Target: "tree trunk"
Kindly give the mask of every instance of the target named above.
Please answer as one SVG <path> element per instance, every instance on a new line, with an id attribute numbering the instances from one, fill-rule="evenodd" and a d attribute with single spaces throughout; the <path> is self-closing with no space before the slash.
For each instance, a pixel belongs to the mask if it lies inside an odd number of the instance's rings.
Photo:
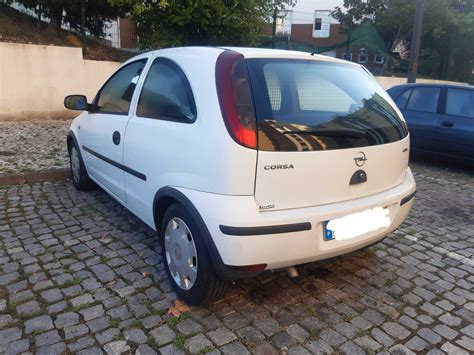
<path id="1" fill-rule="evenodd" d="M 50 24 L 55 30 L 59 31 L 61 28 L 64 8 L 62 4 L 58 4 L 53 6 L 52 6 L 50 10 L 50 20 L 51 18 Z"/>

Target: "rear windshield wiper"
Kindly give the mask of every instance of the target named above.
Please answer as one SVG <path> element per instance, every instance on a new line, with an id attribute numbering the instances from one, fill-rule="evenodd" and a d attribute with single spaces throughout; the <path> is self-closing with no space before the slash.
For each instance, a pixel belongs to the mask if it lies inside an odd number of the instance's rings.
<path id="1" fill-rule="evenodd" d="M 286 134 L 294 134 L 311 135 L 315 135 L 333 137 L 340 137 L 359 138 L 363 138 L 366 136 L 366 132 L 361 130 L 353 129 L 330 129 L 322 128 L 315 130 L 304 130 L 286 131 L 281 133 Z"/>

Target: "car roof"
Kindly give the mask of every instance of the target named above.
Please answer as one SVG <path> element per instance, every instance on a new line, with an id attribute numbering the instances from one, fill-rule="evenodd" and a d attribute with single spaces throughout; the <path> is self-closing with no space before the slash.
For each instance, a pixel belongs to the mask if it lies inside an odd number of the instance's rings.
<path id="1" fill-rule="evenodd" d="M 143 58 L 147 58 L 151 55 L 180 55 L 178 56 L 195 55 L 197 51 L 202 55 L 216 55 L 216 51 L 221 52 L 227 50 L 231 50 L 240 53 L 246 58 L 262 58 L 301 59 L 348 64 L 351 65 L 360 66 L 359 64 L 327 56 L 307 53 L 298 51 L 275 49 L 254 48 L 248 47 L 220 47 L 191 46 L 187 47 L 178 47 L 155 50 L 140 54 L 128 60 L 126 63 Z"/>
<path id="2" fill-rule="evenodd" d="M 389 90 L 395 89 L 399 90 L 403 88 L 420 87 L 438 87 L 442 88 L 442 87 L 463 89 L 474 90 L 474 86 L 468 85 L 456 84 L 432 83 L 406 83 L 408 84 L 403 84 L 392 86 Z"/>

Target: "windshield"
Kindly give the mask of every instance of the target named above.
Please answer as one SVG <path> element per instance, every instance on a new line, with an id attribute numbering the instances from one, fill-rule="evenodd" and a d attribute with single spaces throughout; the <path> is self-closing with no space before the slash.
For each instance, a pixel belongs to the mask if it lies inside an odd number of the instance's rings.
<path id="1" fill-rule="evenodd" d="M 407 136 L 407 131 L 403 121 L 392 106 L 390 97 L 362 67 L 346 64 L 309 60 L 281 59 L 247 59 L 258 123 L 258 145 L 260 150 L 273 151 L 307 151 L 354 148 L 395 142 Z"/>

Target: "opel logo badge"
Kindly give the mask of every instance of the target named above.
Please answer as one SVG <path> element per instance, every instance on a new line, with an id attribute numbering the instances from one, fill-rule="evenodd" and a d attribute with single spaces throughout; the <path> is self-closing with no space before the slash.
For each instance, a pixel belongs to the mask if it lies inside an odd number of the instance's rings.
<path id="1" fill-rule="evenodd" d="M 357 153 L 354 159 L 355 163 L 358 167 L 362 167 L 367 159 L 365 153 L 361 151 Z"/>

